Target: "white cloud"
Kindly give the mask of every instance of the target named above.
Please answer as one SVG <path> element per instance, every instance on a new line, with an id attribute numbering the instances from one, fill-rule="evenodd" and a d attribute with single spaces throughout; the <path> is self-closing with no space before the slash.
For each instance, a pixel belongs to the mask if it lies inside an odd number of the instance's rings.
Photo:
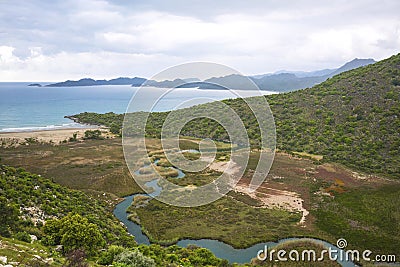
<path id="1" fill-rule="evenodd" d="M 14 48 L 6 47 L 7 48 L 0 47 L 0 53 L 1 57 L 0 66 L 0 77 L 8 77 L 2 81 L 22 80 L 19 78 L 24 77 L 24 81 L 58 81 L 68 79 L 77 79 L 85 77 L 91 77 L 96 79 L 111 78 L 122 76 L 147 76 L 148 73 L 154 73 L 154 65 L 158 68 L 166 68 L 171 65 L 178 64 L 182 59 L 160 54 L 149 55 L 141 54 L 130 54 L 110 52 L 104 52 L 94 53 L 90 52 L 72 53 L 62 52 L 49 56 L 38 53 L 39 49 L 35 49 L 35 54 L 22 60 L 11 53 Z"/>
<path id="2" fill-rule="evenodd" d="M 181 5 L 180 1 L 163 1 L 151 0 L 145 4 L 134 1 L 106 1 L 96 0 L 42 1 L 30 0 L 21 5 L 16 1 L 0 1 L 0 80 L 61 80 L 85 77 L 104 78 L 139 75 L 148 77 L 166 67 L 183 62 L 194 61 L 210 61 L 230 65 L 242 72 L 250 74 L 274 71 L 280 69 L 309 70 L 336 67 L 356 57 L 382 59 L 400 51 L 400 20 L 397 12 L 400 8 L 400 2 L 396 0 L 381 2 L 370 0 L 348 2 L 343 0 L 326 3 L 305 0 L 297 1 L 254 1 L 251 6 L 239 1 L 194 1 L 192 5 Z"/>
<path id="3" fill-rule="evenodd" d="M 6 64 L 15 60 L 15 57 L 13 55 L 14 48 L 9 46 L 0 46 L 0 61 L 2 64 Z"/>

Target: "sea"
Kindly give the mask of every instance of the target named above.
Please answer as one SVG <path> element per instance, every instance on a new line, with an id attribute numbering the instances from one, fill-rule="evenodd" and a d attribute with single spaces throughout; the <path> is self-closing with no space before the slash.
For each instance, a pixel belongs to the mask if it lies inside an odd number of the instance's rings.
<path id="1" fill-rule="evenodd" d="M 74 122 L 64 116 L 77 114 L 83 112 L 89 112 L 104 113 L 108 112 L 123 113 L 126 111 L 131 99 L 138 90 L 146 90 L 139 101 L 134 101 L 129 108 L 129 111 L 149 111 L 142 108 L 147 105 L 149 101 L 154 101 L 154 95 L 159 95 L 162 91 L 163 97 L 158 100 L 153 107 L 152 112 L 167 111 L 189 106 L 181 103 L 190 103 L 189 105 L 199 104 L 214 101 L 238 97 L 237 92 L 242 96 L 250 97 L 260 95 L 260 91 L 249 91 L 251 90 L 233 92 L 228 90 L 219 90 L 188 88 L 178 88 L 173 90 L 164 88 L 146 87 L 141 89 L 127 85 L 116 85 L 69 87 L 37 87 L 27 86 L 32 83 L 14 83 L 4 82 L 0 84 L 0 132 L 16 132 L 46 130 L 50 130 L 68 128 L 77 128 L 86 126 Z M 274 93 L 267 91 L 261 91 L 261 94 L 267 95 Z"/>

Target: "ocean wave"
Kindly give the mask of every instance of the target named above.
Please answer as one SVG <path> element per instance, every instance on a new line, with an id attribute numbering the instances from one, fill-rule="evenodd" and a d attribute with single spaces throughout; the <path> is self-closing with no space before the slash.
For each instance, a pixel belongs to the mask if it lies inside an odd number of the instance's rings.
<path id="1" fill-rule="evenodd" d="M 89 128 L 93 127 L 94 128 L 98 126 L 93 126 L 76 123 L 64 123 L 66 124 L 57 125 L 37 126 L 24 127 L 20 127 L 6 128 L 0 129 L 0 133 L 13 132 L 24 132 L 41 131 L 62 129 L 81 128 Z"/>

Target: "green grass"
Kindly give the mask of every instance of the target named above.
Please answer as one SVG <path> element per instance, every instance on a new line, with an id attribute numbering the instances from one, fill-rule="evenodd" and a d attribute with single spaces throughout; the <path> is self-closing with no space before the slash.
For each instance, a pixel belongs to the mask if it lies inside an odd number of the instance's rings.
<path id="1" fill-rule="evenodd" d="M 37 243 L 32 244 L 24 242 L 9 238 L 1 237 L 0 235 L 0 255 L 7 257 L 7 263 L 15 262 L 19 262 L 19 266 L 46 266 L 46 262 L 51 263 L 51 266 L 63 266 L 65 260 L 62 256 L 57 253 L 53 253 L 48 248 Z M 40 258 L 36 257 L 39 256 Z"/>
<path id="2" fill-rule="evenodd" d="M 83 142 L 74 142 L 57 145 L 45 144 L 32 144 L 28 146 L 19 146 L 15 148 L 0 148 L 0 156 L 3 163 L 17 167 L 22 167 L 31 172 L 36 173 L 51 178 L 54 182 L 73 189 L 83 190 L 87 190 L 112 193 L 118 196 L 124 196 L 139 192 L 142 192 L 131 176 L 125 162 L 121 142 L 121 138 L 97 140 L 86 140 Z"/>
<path id="3" fill-rule="evenodd" d="M 300 214 L 276 209 L 260 209 L 252 207 L 228 197 L 223 198 L 205 206 L 193 208 L 185 208 L 169 206 L 156 200 L 152 200 L 144 207 L 128 209 L 129 211 L 139 217 L 141 224 L 149 235 L 152 241 L 158 243 L 172 243 L 184 238 L 191 238 L 196 239 L 207 238 L 220 240 L 239 248 L 245 248 L 262 241 L 275 240 L 289 236 L 302 234 L 302 230 L 295 226 L 300 219 Z"/>
<path id="4" fill-rule="evenodd" d="M 130 212 L 139 217 L 141 223 L 145 230 L 154 241 L 164 244 L 170 244 L 181 238 L 211 238 L 218 239 L 238 247 L 246 247 L 258 242 L 269 241 L 292 236 L 309 236 L 318 237 L 334 243 L 338 237 L 345 237 L 351 246 L 386 253 L 398 253 L 395 244 L 399 244 L 399 186 L 395 181 L 379 180 L 374 181 L 351 178 L 351 171 L 337 165 L 303 159 L 287 154 L 278 153 L 271 169 L 266 187 L 296 192 L 303 198 L 306 209 L 312 211 L 306 221 L 306 227 L 297 226 L 300 215 L 288 211 L 260 208 L 260 202 L 244 194 L 232 192 L 226 197 L 212 204 L 197 208 L 175 208 L 153 200 L 145 206 L 137 209 L 131 208 Z M 68 143 L 55 146 L 47 144 L 34 144 L 12 148 L 1 148 L 0 153 L 3 163 L 13 164 L 35 170 L 50 178 L 49 173 L 57 174 L 57 178 L 46 179 L 25 173 L 21 170 L 9 170 L 30 179 L 18 181 L 5 180 L 2 186 L 7 198 L 20 204 L 35 199 L 42 201 L 44 209 L 60 216 L 71 210 L 88 216 L 102 228 L 112 232 L 111 237 L 119 231 L 117 226 L 104 219 L 109 217 L 113 202 L 104 204 L 103 208 L 93 202 L 93 196 L 101 196 L 100 190 L 109 190 L 119 195 L 123 192 L 135 192 L 136 183 L 131 187 L 124 182 L 129 175 L 118 175 L 119 171 L 125 169 L 120 143 L 121 138 L 102 140 L 88 140 L 82 143 Z M 186 173 L 186 177 L 182 179 L 169 178 L 176 183 L 183 185 L 194 184 L 199 185 L 214 179 L 219 173 L 207 170 L 202 173 Z M 323 199 L 314 197 L 314 193 L 335 183 L 336 178 L 342 180 L 344 193 L 336 194 L 334 199 L 327 197 Z M 32 183 L 37 181 L 56 190 L 45 195 L 40 191 L 30 190 L 26 183 Z M 159 140 L 149 138 L 150 151 L 154 158 L 162 158 Z M 247 171 L 243 179 L 249 178 L 258 161 L 259 152 L 252 151 Z M 74 190 L 69 191 L 65 188 L 51 182 L 52 180 L 68 184 L 73 187 L 92 191 L 91 197 Z M 193 147 L 196 140 L 186 140 L 186 147 Z M 33 226 L 24 230 L 36 232 Z M 102 178 L 106 173 L 110 180 Z M 9 190 L 10 186 L 15 187 L 15 191 Z M 218 152 L 218 156 L 227 152 Z M 56 195 L 57 199 L 52 198 L 52 194 Z M 391 186 L 382 187 L 385 183 Z"/>
<path id="5" fill-rule="evenodd" d="M 377 189 L 369 188 L 361 188 L 338 194 L 333 198 L 326 198 L 324 202 L 316 209 L 313 212 L 317 219 L 316 224 L 319 228 L 337 238 L 345 238 L 350 246 L 353 247 L 372 250 L 375 253 L 389 253 L 396 254 L 400 258 L 400 194 L 400 184 L 394 185 L 384 186 Z"/>

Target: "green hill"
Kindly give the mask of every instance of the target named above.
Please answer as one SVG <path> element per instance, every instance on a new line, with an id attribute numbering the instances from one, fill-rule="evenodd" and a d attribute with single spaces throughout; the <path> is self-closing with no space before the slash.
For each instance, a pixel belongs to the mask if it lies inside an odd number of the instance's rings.
<path id="1" fill-rule="evenodd" d="M 325 159 L 342 163 L 347 166 L 374 173 L 381 173 L 398 178 L 400 177 L 400 85 L 400 54 L 381 62 L 337 75 L 325 82 L 312 88 L 286 94 L 270 96 L 268 99 L 276 121 L 278 148 L 288 151 L 302 151 L 310 153 L 323 155 Z"/>
<path id="2" fill-rule="evenodd" d="M 42 227 L 46 220 L 57 218 L 61 218 L 65 216 L 69 213 L 76 213 L 86 217 L 90 222 L 95 224 L 102 230 L 103 236 L 108 244 L 131 245 L 135 244 L 133 239 L 120 224 L 118 220 L 113 216 L 106 201 L 97 200 L 80 191 L 68 189 L 36 174 L 32 174 L 21 168 L 16 168 L 0 165 L 0 203 L 2 206 L 2 213 L 9 207 L 16 207 L 18 212 L 16 217 L 12 209 L 9 209 L 8 218 L 13 218 L 13 220 L 1 221 L 0 226 L 0 235 L 5 236 L 15 235 L 19 232 L 24 232 L 35 235 L 40 239 L 43 235 Z"/>
<path id="3" fill-rule="evenodd" d="M 277 134 L 277 149 L 292 152 L 306 152 L 312 154 L 323 155 L 325 161 L 339 162 L 349 167 L 370 173 L 381 174 L 394 178 L 400 178 L 400 53 L 380 62 L 339 74 L 314 87 L 288 93 L 266 96 L 274 116 Z M 217 122 L 206 119 L 198 119 L 188 123 L 181 132 L 182 135 L 223 140 L 228 138 L 226 132 Z M 224 100 L 238 113 L 247 128 L 251 142 L 254 147 L 258 146 L 260 135 L 257 122 L 250 110 L 241 99 Z M 78 121 L 87 123 L 102 124 L 108 126 L 122 125 L 123 116 L 112 113 L 102 114 L 88 113 L 83 113 L 73 116 Z M 169 112 L 150 114 L 146 133 L 150 136 L 160 136 L 161 125 Z M 206 104 L 181 110 L 182 113 L 196 112 L 199 108 L 208 108 L 212 114 L 212 104 Z M 140 112 L 135 115 L 140 116 Z"/>
<path id="4" fill-rule="evenodd" d="M 209 250 L 193 246 L 186 248 L 176 246 L 164 247 L 157 245 L 137 245 L 133 238 L 113 215 L 109 208 L 109 203 L 102 200 L 97 200 L 80 191 L 68 189 L 38 175 L 27 172 L 23 169 L 0 165 L 0 256 L 2 260 L 0 267 L 5 259 L 14 266 L 101 266 L 113 264 L 117 266 L 130 266 L 132 260 L 139 266 L 228 266 L 228 261 L 216 258 Z M 85 253 L 81 255 L 79 249 L 70 253 L 60 253 L 55 246 L 60 240 L 53 240 L 53 238 L 61 238 L 61 243 L 76 247 L 75 241 L 88 242 L 89 237 L 81 237 L 82 233 L 78 233 L 84 225 L 83 233 L 90 233 L 90 228 L 97 228 L 106 242 L 101 245 L 102 250 L 97 249 L 86 259 Z M 31 243 L 31 235 L 37 236 L 37 241 Z M 67 230 L 58 228 L 63 221 Z M 89 249 L 95 244 L 90 243 Z"/>

